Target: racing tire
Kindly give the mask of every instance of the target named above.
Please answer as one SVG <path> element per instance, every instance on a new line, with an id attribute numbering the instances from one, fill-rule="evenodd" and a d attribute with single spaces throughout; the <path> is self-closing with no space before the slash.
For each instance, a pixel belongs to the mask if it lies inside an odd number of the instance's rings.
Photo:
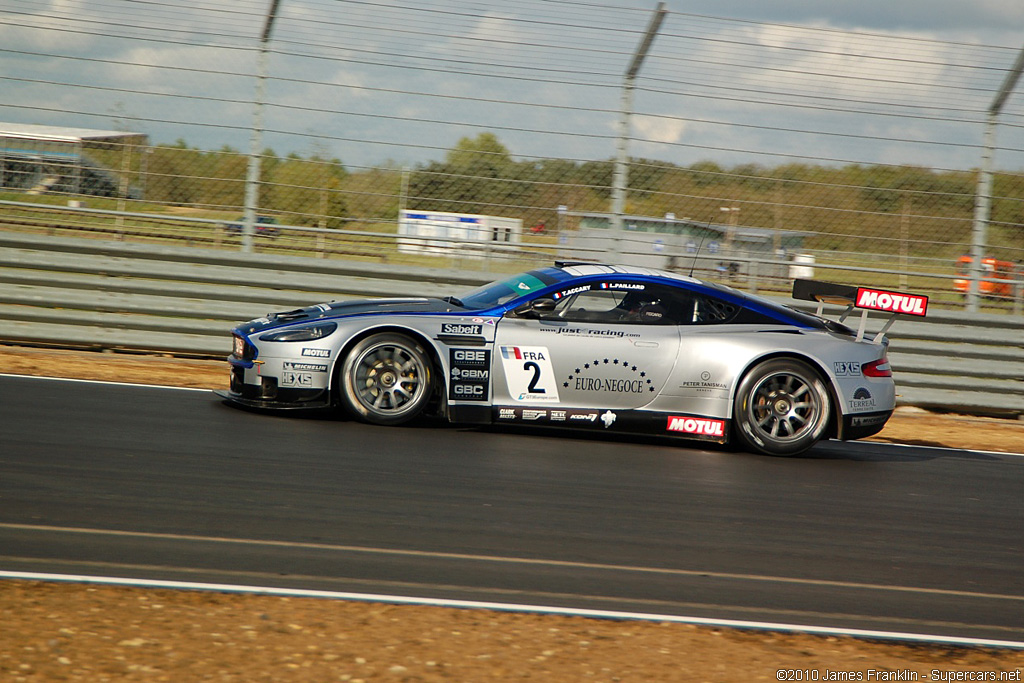
<path id="1" fill-rule="evenodd" d="M 831 400 L 827 389 L 819 374 L 804 362 L 793 359 L 777 359 L 766 361 L 752 368 L 743 378 L 737 390 L 734 402 L 734 418 L 736 435 L 744 445 L 755 452 L 778 456 L 792 456 L 801 454 L 811 448 L 824 434 L 830 418 Z"/>
<path id="2" fill-rule="evenodd" d="M 433 384 L 432 365 L 429 356 L 420 344 L 404 335 L 380 332 L 358 342 L 346 356 L 340 372 L 340 394 L 343 405 L 348 413 L 365 422 L 381 425 L 396 425 L 408 422 L 422 413 L 431 397 Z"/>

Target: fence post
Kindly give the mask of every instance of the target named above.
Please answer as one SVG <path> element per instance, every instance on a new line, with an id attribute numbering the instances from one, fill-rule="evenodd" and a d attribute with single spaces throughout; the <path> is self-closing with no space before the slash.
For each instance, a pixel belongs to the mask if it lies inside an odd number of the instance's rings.
<path id="1" fill-rule="evenodd" d="M 980 285 L 983 275 L 982 260 L 985 256 L 988 223 L 990 219 L 992 184 L 993 160 L 995 149 L 995 131 L 998 117 L 1006 100 L 1015 87 L 1024 67 L 1024 49 L 1022 49 L 989 108 L 984 137 L 984 146 L 979 176 L 970 253 L 972 262 L 970 270 L 971 277 L 966 298 L 966 307 L 969 312 L 978 312 Z"/>
<path id="2" fill-rule="evenodd" d="M 612 193 L 610 262 L 620 261 L 622 249 L 621 245 L 627 188 L 628 166 L 628 140 L 630 133 L 630 119 L 632 115 L 633 92 L 635 78 L 667 12 L 664 2 L 659 2 L 654 15 L 624 77 L 618 132 L 617 155 L 614 170 Z"/>
<path id="3" fill-rule="evenodd" d="M 253 126 L 245 189 L 245 201 L 241 248 L 243 252 L 251 252 L 253 248 L 253 240 L 256 233 L 258 194 L 260 175 L 263 122 L 263 106 L 267 68 L 267 47 L 280 0 L 272 0 L 260 39 L 259 62 L 253 114 Z"/>

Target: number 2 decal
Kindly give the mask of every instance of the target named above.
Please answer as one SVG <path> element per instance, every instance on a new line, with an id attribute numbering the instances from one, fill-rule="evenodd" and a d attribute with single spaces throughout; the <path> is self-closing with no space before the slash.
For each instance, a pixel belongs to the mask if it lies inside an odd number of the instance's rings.
<path id="1" fill-rule="evenodd" d="M 534 347 L 500 346 L 500 354 L 509 396 L 514 401 L 522 403 L 557 403 L 559 399 L 556 381 L 550 358 L 550 353 L 547 347 Z"/>
<path id="2" fill-rule="evenodd" d="M 539 387 L 538 384 L 541 378 L 541 367 L 536 362 L 530 361 L 524 363 L 523 370 L 531 370 L 534 372 L 527 388 L 528 392 L 542 394 L 546 393 L 546 391 L 543 387 Z"/>

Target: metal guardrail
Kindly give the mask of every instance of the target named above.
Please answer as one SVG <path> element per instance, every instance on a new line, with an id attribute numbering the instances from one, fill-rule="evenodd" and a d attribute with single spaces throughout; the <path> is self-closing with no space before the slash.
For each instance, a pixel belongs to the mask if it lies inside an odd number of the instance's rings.
<path id="1" fill-rule="evenodd" d="M 494 279 L 490 273 L 264 254 L 251 254 L 211 249 L 159 246 L 113 241 L 0 232 L 0 343 L 156 352 L 219 358 L 229 353 L 228 330 L 239 322 L 277 311 L 335 299 L 386 296 L 446 296 Z M 1019 317 L 934 311 L 924 321 L 900 319 L 890 331 L 890 356 L 903 404 L 987 414 L 1024 415 L 1024 328 Z M 814 304 L 787 299 L 783 302 L 807 310 L 815 310 Z M 882 318 L 869 317 L 868 332 L 881 328 Z M 841 309 L 826 307 L 826 313 L 837 314 Z"/>

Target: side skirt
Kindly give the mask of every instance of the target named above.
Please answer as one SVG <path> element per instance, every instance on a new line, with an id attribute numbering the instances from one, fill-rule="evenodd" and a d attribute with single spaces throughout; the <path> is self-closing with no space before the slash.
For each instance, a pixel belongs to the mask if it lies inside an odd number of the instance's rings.
<path id="1" fill-rule="evenodd" d="M 529 408 L 514 406 L 492 406 L 490 410 L 493 424 L 513 424 L 613 432 L 639 434 L 651 436 L 674 436 L 723 444 L 729 442 L 730 420 L 721 418 L 657 411 L 635 410 L 544 408 Z"/>

